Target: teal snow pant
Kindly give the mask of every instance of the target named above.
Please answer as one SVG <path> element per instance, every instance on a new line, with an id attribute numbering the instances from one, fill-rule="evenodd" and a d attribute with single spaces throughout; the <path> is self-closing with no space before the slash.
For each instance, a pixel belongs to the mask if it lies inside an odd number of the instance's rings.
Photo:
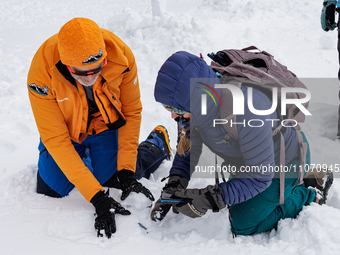
<path id="1" fill-rule="evenodd" d="M 271 185 L 264 191 L 254 197 L 253 198 L 239 204 L 232 205 L 230 209 L 232 220 L 232 224 L 236 235 L 251 235 L 271 230 L 277 227 L 277 224 L 280 219 L 291 218 L 296 217 L 304 205 L 308 205 L 315 199 L 315 194 L 311 189 L 305 188 L 304 184 L 294 186 L 298 183 L 297 172 L 290 171 L 285 177 L 285 200 L 283 205 L 279 205 L 280 189 L 280 183 L 279 174 L 278 172 L 272 180 Z M 286 166 L 294 168 L 299 169 L 299 155 L 298 155 Z M 309 144 L 308 147 L 306 164 L 310 165 L 310 155 Z M 303 136 L 304 140 L 308 143 L 304 135 Z"/>

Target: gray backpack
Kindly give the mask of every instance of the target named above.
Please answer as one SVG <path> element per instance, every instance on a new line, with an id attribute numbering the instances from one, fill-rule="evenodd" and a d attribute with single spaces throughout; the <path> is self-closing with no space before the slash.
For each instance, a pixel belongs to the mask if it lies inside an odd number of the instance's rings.
<path id="1" fill-rule="evenodd" d="M 256 46 L 252 46 L 239 50 L 233 49 L 220 51 L 216 53 L 207 54 L 212 60 L 210 67 L 220 76 L 222 83 L 226 83 L 240 87 L 245 84 L 252 87 L 258 88 L 271 97 L 273 87 L 278 88 L 278 105 L 280 105 L 281 99 L 281 88 L 300 88 L 307 89 L 307 87 L 297 78 L 295 74 L 290 71 L 284 66 L 275 60 L 273 56 L 267 52 L 261 51 Z M 289 121 L 284 122 L 284 125 L 291 123 L 295 130 L 299 139 L 300 149 L 300 165 L 304 166 L 306 162 L 307 143 L 303 141 L 298 123 L 305 122 L 305 116 L 295 104 L 287 104 L 286 113 L 286 115 L 281 118 Z M 236 115 L 233 114 L 233 97 L 230 89 L 222 88 L 221 99 L 223 103 L 220 107 L 220 117 L 230 122 L 236 123 Z M 285 129 L 281 123 L 273 132 L 273 137 L 281 138 L 280 159 L 280 165 L 285 166 L 285 148 L 284 139 L 282 133 Z M 239 140 L 236 125 L 223 124 L 223 126 L 227 133 L 225 140 L 232 138 L 237 141 Z M 285 173 L 280 166 L 280 204 L 284 204 L 284 191 Z M 306 95 L 300 92 L 287 93 L 286 99 L 297 99 L 304 98 Z M 298 185 L 303 182 L 304 170 L 300 166 L 299 179 Z M 301 104 L 308 109 L 308 102 Z M 258 52 L 251 52 L 255 50 Z"/>

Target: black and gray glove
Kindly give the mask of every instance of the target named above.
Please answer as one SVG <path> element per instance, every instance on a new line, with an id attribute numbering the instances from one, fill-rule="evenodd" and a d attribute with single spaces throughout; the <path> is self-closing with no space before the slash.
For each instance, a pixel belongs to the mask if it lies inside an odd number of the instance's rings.
<path id="1" fill-rule="evenodd" d="M 131 213 L 119 204 L 119 203 L 109 196 L 109 189 L 107 193 L 100 191 L 92 198 L 90 202 L 94 205 L 96 212 L 95 224 L 94 226 L 97 231 L 97 236 L 103 237 L 103 235 L 101 232 L 103 229 L 106 235 L 109 239 L 115 231 L 116 233 L 115 214 L 130 215 Z"/>
<path id="2" fill-rule="evenodd" d="M 140 193 L 141 192 L 143 194 L 152 201 L 154 201 L 155 200 L 150 190 L 145 187 L 135 179 L 134 174 L 135 173 L 129 170 L 124 169 L 119 171 L 118 172 L 118 179 L 119 179 L 122 191 L 121 200 L 125 200 L 129 195 L 132 192 Z"/>
<path id="3" fill-rule="evenodd" d="M 168 182 L 163 189 L 163 192 L 165 192 L 169 194 L 173 194 L 176 190 L 184 190 L 188 185 L 188 181 L 186 178 L 176 175 L 172 175 L 171 177 L 170 175 Z M 171 204 L 163 203 L 160 197 L 155 204 L 153 208 L 150 216 L 153 221 L 160 221 L 164 218 L 171 208 L 172 206 Z"/>
<path id="4" fill-rule="evenodd" d="M 325 0 L 323 4 L 323 8 L 321 14 L 321 25 L 323 30 L 326 31 L 334 30 L 336 28 L 337 24 L 335 21 L 335 14 L 337 2 L 336 0 Z"/>
<path id="5" fill-rule="evenodd" d="M 222 193 L 222 189 L 217 185 L 210 185 L 203 189 L 194 189 L 178 190 L 173 193 L 173 198 L 178 198 L 183 200 L 183 202 L 178 204 L 174 206 L 177 211 L 189 217 L 194 218 L 200 217 L 204 215 L 207 211 L 209 209 L 213 210 L 213 212 L 217 212 L 221 209 L 225 208 L 226 205 L 223 199 Z"/>

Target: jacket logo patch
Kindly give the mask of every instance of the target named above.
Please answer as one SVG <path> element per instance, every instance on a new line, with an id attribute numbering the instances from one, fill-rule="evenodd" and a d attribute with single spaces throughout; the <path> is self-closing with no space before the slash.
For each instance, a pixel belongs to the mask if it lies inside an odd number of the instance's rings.
<path id="1" fill-rule="evenodd" d="M 95 56 L 90 55 L 90 57 L 87 57 L 89 58 L 83 61 L 82 62 L 83 65 L 89 65 L 95 63 L 101 59 L 102 57 L 102 49 L 99 49 L 99 53 L 94 55 Z"/>
<path id="2" fill-rule="evenodd" d="M 134 81 L 134 85 L 136 85 L 138 80 L 137 76 L 136 76 Z"/>
<path id="3" fill-rule="evenodd" d="M 65 98 L 60 100 L 57 99 L 58 102 L 62 102 L 66 100 L 69 100 L 69 98 Z"/>
<path id="4" fill-rule="evenodd" d="M 30 84 L 28 84 L 29 89 L 30 89 L 35 92 L 41 95 L 46 96 L 47 96 L 49 89 L 47 86 L 45 86 L 42 88 L 34 83 Z"/>
<path id="5" fill-rule="evenodd" d="M 226 143 L 227 142 L 223 139 L 219 141 L 214 142 L 216 143 L 215 144 L 219 145 L 220 144 Z"/>

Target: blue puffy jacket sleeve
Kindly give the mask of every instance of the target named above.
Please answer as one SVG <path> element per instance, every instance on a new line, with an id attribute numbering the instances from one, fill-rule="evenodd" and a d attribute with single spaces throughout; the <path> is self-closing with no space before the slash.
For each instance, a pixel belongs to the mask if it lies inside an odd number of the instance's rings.
<path id="1" fill-rule="evenodd" d="M 225 203 L 230 205 L 240 203 L 250 199 L 266 189 L 266 188 L 270 186 L 274 173 L 275 160 L 274 159 L 274 145 L 272 133 L 272 121 L 268 121 L 268 119 L 277 119 L 277 113 L 275 112 L 269 116 L 267 115 L 262 116 L 253 114 L 245 103 L 245 114 L 242 116 L 237 116 L 237 123 L 243 123 L 237 126 L 239 138 L 239 147 L 245 164 L 239 170 L 238 178 L 235 178 L 220 184 L 223 191 L 223 195 Z M 264 94 L 257 90 L 253 90 L 253 105 L 258 110 L 266 110 L 271 108 L 271 100 Z M 245 93 L 245 102 L 247 102 L 247 93 Z M 249 125 L 256 126 L 262 126 L 260 127 L 252 127 Z M 276 121 L 275 126 L 278 125 Z"/>
<path id="2" fill-rule="evenodd" d="M 177 153 L 176 152 L 172 166 L 170 170 L 169 175 L 179 175 L 189 180 L 190 180 L 190 154 L 188 153 L 187 155 L 183 156 L 181 156 Z"/>

